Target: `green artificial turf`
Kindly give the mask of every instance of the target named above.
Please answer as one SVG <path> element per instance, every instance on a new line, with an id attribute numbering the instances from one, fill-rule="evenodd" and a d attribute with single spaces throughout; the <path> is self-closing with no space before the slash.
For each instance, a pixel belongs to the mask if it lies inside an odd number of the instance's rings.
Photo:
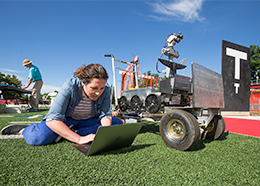
<path id="1" fill-rule="evenodd" d="M 45 146 L 31 146 L 27 145 L 24 139 L 4 139 L 0 140 L 0 185 L 108 185 L 214 185 L 259 185 L 260 181 L 260 138 L 247 136 L 225 132 L 219 140 L 211 141 L 200 140 L 192 150 L 188 151 L 177 151 L 166 146 L 160 137 L 158 124 L 144 122 L 143 127 L 132 145 L 132 146 L 89 157 L 85 156 L 73 147 L 73 143 L 66 141 L 56 144 Z M 0 129 L 14 121 L 39 121 L 43 118 L 37 118 L 31 119 L 20 117 L 0 117 Z M 46 112 L 35 112 L 34 115 L 46 114 Z M 32 113 L 20 114 L 23 115 L 32 115 Z M 4 116 L 7 114 L 1 114 L 0 116 Z"/>

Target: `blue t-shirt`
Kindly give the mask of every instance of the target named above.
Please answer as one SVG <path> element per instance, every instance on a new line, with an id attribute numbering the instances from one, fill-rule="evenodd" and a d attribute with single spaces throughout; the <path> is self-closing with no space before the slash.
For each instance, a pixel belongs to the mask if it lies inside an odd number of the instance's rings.
<path id="1" fill-rule="evenodd" d="M 33 66 L 29 67 L 29 78 L 34 80 L 33 81 L 33 82 L 38 80 L 42 80 L 42 78 L 41 74 L 39 70 L 36 66 L 32 65 Z"/>

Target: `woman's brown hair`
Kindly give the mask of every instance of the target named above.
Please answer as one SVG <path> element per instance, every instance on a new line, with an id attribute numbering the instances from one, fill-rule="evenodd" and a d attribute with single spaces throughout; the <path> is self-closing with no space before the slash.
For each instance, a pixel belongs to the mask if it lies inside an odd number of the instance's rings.
<path id="1" fill-rule="evenodd" d="M 107 80 L 109 76 L 108 76 L 107 72 L 103 66 L 99 64 L 93 64 L 94 63 L 87 65 L 87 66 L 83 64 L 74 72 L 74 77 L 78 77 L 84 84 L 89 84 L 92 80 L 94 78 L 101 79 L 105 79 Z"/>

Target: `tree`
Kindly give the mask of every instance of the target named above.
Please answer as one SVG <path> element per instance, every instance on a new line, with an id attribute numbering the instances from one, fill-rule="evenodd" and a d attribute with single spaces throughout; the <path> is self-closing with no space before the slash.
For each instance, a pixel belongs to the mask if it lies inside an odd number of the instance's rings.
<path id="1" fill-rule="evenodd" d="M 260 47 L 257 45 L 250 45 L 250 49 L 251 57 L 250 56 L 251 62 L 251 80 L 256 80 L 256 77 L 257 75 L 260 76 L 260 70 L 259 72 L 260 68 Z"/>
<path id="2" fill-rule="evenodd" d="M 0 82 L 4 82 L 10 85 L 13 85 L 20 88 L 22 85 L 21 81 L 19 80 L 18 80 L 17 76 L 8 74 L 7 75 L 0 72 Z"/>
<path id="3" fill-rule="evenodd" d="M 5 79 L 5 74 L 2 74 L 0 71 L 0 81 L 3 81 L 4 77 Z"/>
<path id="4" fill-rule="evenodd" d="M 112 98 L 111 103 L 114 104 L 115 104 L 115 95 L 114 91 L 113 87 L 114 89 L 113 84 L 109 85 L 107 82 L 107 86 L 109 87 L 110 95 L 112 94 Z"/>

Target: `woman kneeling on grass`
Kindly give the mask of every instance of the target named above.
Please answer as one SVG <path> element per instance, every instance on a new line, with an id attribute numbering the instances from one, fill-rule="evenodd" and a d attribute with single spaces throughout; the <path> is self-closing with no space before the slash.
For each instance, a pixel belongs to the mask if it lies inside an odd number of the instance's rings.
<path id="1" fill-rule="evenodd" d="M 98 127 L 103 126 L 107 126 L 119 124 L 123 124 L 119 118 L 113 117 L 110 108 L 110 96 L 109 89 L 106 85 L 108 74 L 102 65 L 98 64 L 91 64 L 87 66 L 83 65 L 74 72 L 74 77 L 66 81 L 55 98 L 48 113 L 39 124 L 23 125 L 11 125 L 6 127 L 2 130 L 2 134 L 22 134 L 29 145 L 46 145 L 58 141 L 62 137 L 72 142 L 80 144 L 87 143 L 93 140 Z"/>

